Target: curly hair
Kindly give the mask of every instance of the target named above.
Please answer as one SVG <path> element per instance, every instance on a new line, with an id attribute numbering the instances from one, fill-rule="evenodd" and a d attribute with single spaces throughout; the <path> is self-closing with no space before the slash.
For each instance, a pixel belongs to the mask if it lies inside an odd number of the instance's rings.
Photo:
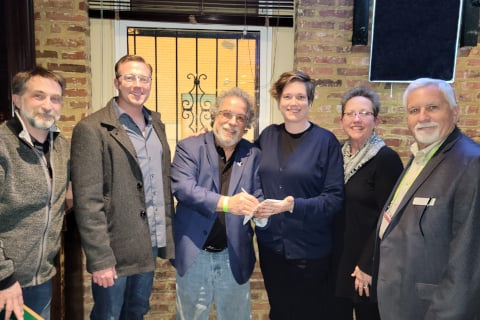
<path id="1" fill-rule="evenodd" d="M 215 104 L 211 107 L 210 111 L 211 117 L 211 126 L 213 127 L 214 122 L 217 115 L 222 105 L 224 100 L 229 97 L 234 96 L 244 100 L 247 106 L 246 115 L 247 120 L 246 123 L 246 128 L 250 128 L 255 119 L 255 112 L 252 101 L 249 94 L 243 90 L 237 87 L 232 88 L 223 92 L 216 98 Z"/>

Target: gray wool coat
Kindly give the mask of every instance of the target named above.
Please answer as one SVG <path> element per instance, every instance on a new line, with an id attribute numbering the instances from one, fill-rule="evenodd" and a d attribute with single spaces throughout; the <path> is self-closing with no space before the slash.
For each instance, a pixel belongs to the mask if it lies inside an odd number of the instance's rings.
<path id="1" fill-rule="evenodd" d="M 126 132 L 115 115 L 113 104 L 115 98 L 112 98 L 105 107 L 79 122 L 74 129 L 72 137 L 72 182 L 74 198 L 74 210 L 87 260 L 87 271 L 94 272 L 115 266 L 119 276 L 126 276 L 155 270 L 152 255 L 150 233 L 146 211 L 142 172 L 138 164 L 136 152 Z M 170 178 L 171 157 L 164 126 L 158 112 L 151 112 L 153 127 L 162 144 L 163 150 L 162 162 L 167 241 L 166 254 L 162 258 L 173 258 L 174 248 L 172 229 L 173 202 L 171 193 Z"/>

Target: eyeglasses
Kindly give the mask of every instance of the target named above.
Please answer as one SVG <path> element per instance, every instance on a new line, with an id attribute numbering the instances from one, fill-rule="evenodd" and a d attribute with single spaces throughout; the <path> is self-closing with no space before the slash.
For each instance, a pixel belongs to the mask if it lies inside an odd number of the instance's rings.
<path id="1" fill-rule="evenodd" d="M 223 111 L 219 111 L 219 114 L 223 116 L 224 119 L 231 120 L 234 116 L 236 120 L 236 122 L 243 124 L 246 123 L 247 119 L 247 116 L 242 114 L 236 114 L 228 110 L 221 110 Z"/>
<path id="2" fill-rule="evenodd" d="M 366 118 L 374 114 L 373 112 L 365 111 L 356 112 L 354 111 L 350 111 L 348 112 L 344 112 L 343 115 L 353 119 L 354 118 L 357 116 L 360 118 Z"/>
<path id="3" fill-rule="evenodd" d="M 127 83 L 132 83 L 138 81 L 143 84 L 148 84 L 152 81 L 151 77 L 146 76 L 142 75 L 126 74 L 125 75 L 121 75 L 117 77 L 119 78 L 123 78 Z"/>

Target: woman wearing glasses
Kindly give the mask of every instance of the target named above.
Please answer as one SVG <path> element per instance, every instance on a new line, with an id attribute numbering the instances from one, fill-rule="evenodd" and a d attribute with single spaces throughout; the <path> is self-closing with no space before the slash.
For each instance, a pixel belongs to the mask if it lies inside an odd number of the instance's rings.
<path id="1" fill-rule="evenodd" d="M 270 319 L 321 319 L 326 312 L 328 290 L 327 279 L 329 272 L 332 247 L 333 217 L 340 211 L 343 204 L 343 171 L 340 144 L 332 133 L 308 121 L 308 114 L 313 102 L 315 90 L 315 82 L 306 74 L 300 71 L 284 72 L 270 90 L 272 97 L 277 100 L 279 109 L 284 119 L 284 123 L 270 126 L 264 129 L 256 142 L 263 152 L 259 169 L 264 197 L 281 201 L 265 201 L 260 204 L 257 217 L 269 217 L 269 221 L 265 227 L 256 226 L 260 264 L 270 304 Z"/>
<path id="2" fill-rule="evenodd" d="M 376 225 L 384 204 L 403 168 L 402 163 L 397 153 L 385 145 L 384 141 L 376 135 L 375 129 L 379 123 L 378 114 L 380 110 L 380 103 L 378 95 L 370 88 L 358 87 L 352 89 L 345 93 L 341 101 L 342 111 L 340 125 L 348 137 L 342 148 L 344 167 L 345 197 L 344 213 L 336 217 L 335 226 L 336 233 L 335 246 L 334 269 L 337 273 L 335 287 L 335 315 L 331 319 L 342 320 L 352 320 L 354 311 L 357 320 L 371 320 L 380 319 L 375 298 L 370 296 L 371 290 L 371 274 Z"/>

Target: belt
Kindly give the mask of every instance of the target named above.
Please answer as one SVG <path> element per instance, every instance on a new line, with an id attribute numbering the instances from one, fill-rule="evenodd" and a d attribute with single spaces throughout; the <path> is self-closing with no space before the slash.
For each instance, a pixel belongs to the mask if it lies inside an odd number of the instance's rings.
<path id="1" fill-rule="evenodd" d="M 209 245 L 207 246 L 206 246 L 203 250 L 207 252 L 217 253 L 222 251 L 226 249 L 226 247 L 221 248 L 217 248 L 210 245 Z"/>

